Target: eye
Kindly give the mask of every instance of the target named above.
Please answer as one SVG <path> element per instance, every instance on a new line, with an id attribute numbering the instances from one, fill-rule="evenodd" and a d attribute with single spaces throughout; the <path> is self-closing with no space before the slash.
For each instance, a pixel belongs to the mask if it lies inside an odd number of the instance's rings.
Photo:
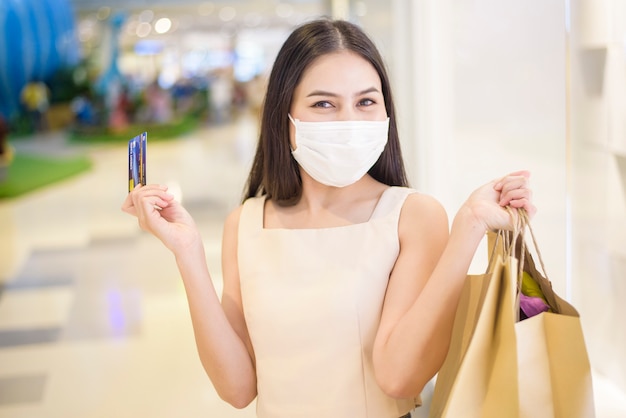
<path id="1" fill-rule="evenodd" d="M 370 106 L 376 103 L 376 102 L 368 98 L 363 98 L 365 99 L 361 99 L 358 103 L 358 106 L 366 106 L 364 107 Z"/>
<path id="2" fill-rule="evenodd" d="M 332 104 L 330 102 L 326 101 L 319 101 L 315 103 L 314 103 L 312 107 L 319 108 L 331 108 L 332 106 Z"/>

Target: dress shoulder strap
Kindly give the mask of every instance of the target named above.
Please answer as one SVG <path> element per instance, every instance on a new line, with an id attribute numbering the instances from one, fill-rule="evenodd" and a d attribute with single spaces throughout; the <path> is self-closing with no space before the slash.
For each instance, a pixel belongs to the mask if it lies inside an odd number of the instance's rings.
<path id="1" fill-rule="evenodd" d="M 409 195 L 418 192 L 414 189 L 403 187 L 392 186 L 385 190 L 381 196 L 373 213 L 372 214 L 371 219 L 375 219 L 391 215 L 391 214 L 399 216 L 399 214 L 406 199 Z"/>
<path id="2" fill-rule="evenodd" d="M 241 212 L 239 222 L 239 231 L 243 230 L 247 231 L 263 229 L 264 206 L 266 198 L 265 196 L 256 197 L 250 198 L 244 201 Z"/>

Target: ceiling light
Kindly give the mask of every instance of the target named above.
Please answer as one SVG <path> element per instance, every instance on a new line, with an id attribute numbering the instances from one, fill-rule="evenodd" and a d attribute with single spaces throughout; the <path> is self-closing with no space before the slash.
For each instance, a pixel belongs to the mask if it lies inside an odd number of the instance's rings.
<path id="1" fill-rule="evenodd" d="M 220 20 L 226 22 L 230 21 L 235 18 L 236 14 L 236 12 L 235 8 L 228 6 L 224 7 L 222 7 L 219 12 L 219 16 Z"/>
<path id="2" fill-rule="evenodd" d="M 164 17 L 159 19 L 155 22 L 154 28 L 157 33 L 162 34 L 163 34 L 169 31 L 172 26 L 172 21 L 168 18 Z"/>
<path id="3" fill-rule="evenodd" d="M 152 27 L 149 23 L 145 22 L 141 22 L 137 27 L 136 31 L 136 35 L 141 38 L 145 37 L 149 35 L 152 29 Z"/>

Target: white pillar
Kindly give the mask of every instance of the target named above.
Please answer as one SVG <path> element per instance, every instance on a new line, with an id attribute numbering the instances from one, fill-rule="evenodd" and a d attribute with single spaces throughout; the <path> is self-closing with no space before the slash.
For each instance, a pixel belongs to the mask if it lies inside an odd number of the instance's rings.
<path id="1" fill-rule="evenodd" d="M 331 14 L 332 18 L 337 19 L 349 20 L 350 14 L 350 0 L 331 0 Z"/>
<path id="2" fill-rule="evenodd" d="M 400 129 L 407 168 L 412 185 L 419 190 L 436 196 L 445 204 L 451 199 L 447 165 L 449 161 L 446 157 L 452 140 L 454 125 L 454 85 L 451 35 L 452 31 L 452 17 L 450 0 L 395 0 L 392 5 L 393 9 L 393 63 L 391 64 L 400 123 Z"/>

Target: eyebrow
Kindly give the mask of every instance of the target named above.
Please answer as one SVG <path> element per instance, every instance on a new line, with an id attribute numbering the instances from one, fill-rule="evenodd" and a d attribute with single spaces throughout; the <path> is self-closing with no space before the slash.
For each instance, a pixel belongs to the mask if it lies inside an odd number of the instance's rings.
<path id="1" fill-rule="evenodd" d="M 338 94 L 331 92 L 320 90 L 314 90 L 305 97 L 322 96 L 326 96 L 335 97 L 339 96 Z M 355 96 L 359 96 L 370 93 L 380 93 L 380 91 L 375 87 L 371 87 L 357 93 Z"/>

